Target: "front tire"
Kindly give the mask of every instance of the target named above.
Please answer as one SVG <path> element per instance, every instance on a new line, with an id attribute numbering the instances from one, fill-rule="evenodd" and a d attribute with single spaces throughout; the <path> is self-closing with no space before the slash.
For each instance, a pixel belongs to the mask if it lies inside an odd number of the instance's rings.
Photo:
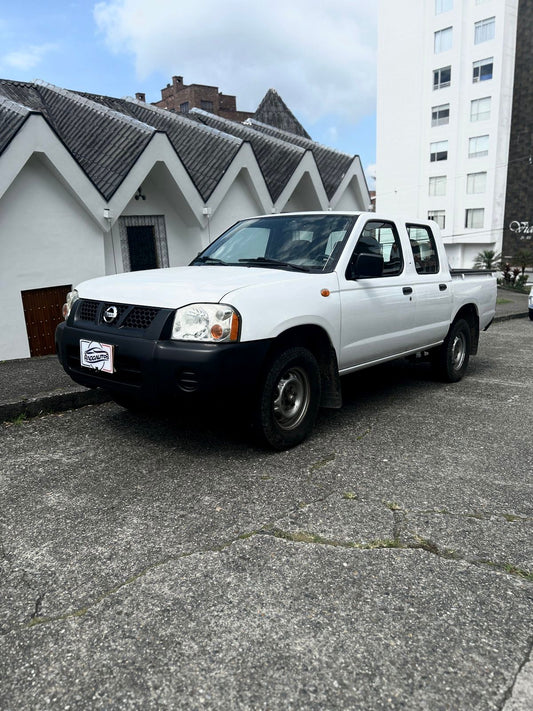
<path id="1" fill-rule="evenodd" d="M 432 366 L 435 374 L 439 379 L 445 382 L 457 382 L 462 379 L 468 366 L 471 349 L 471 334 L 469 325 L 465 319 L 458 319 L 451 327 L 442 345 L 431 353 Z"/>
<path id="2" fill-rule="evenodd" d="M 262 442 L 277 450 L 287 449 L 302 443 L 311 433 L 319 408 L 321 389 L 320 371 L 317 361 L 311 352 L 301 347 L 295 347 L 282 352 L 272 361 L 262 385 L 257 403 L 254 407 L 253 424 L 256 432 Z"/>

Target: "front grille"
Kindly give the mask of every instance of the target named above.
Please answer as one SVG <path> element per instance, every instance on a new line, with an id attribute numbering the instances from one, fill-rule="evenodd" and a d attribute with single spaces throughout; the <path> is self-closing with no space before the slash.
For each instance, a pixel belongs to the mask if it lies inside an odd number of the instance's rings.
<path id="1" fill-rule="evenodd" d="M 145 307 L 141 307 L 135 306 L 127 315 L 122 325 L 127 328 L 145 329 L 149 327 L 159 312 L 159 308 Z"/>
<path id="2" fill-rule="evenodd" d="M 76 320 L 83 321 L 103 326 L 107 328 L 124 328 L 136 330 L 145 330 L 149 328 L 162 309 L 159 308 L 146 306 L 140 306 L 124 304 L 114 304 L 111 302 L 102 302 L 91 300 L 82 299 L 77 312 Z M 108 323 L 104 320 L 104 316 L 106 309 L 111 306 L 115 306 L 117 310 L 117 316 L 112 323 Z"/>
<path id="3" fill-rule="evenodd" d="M 81 320 L 91 322 L 95 322 L 97 316 L 99 305 L 100 305 L 98 301 L 82 300 L 81 305 L 78 312 L 78 318 Z"/>

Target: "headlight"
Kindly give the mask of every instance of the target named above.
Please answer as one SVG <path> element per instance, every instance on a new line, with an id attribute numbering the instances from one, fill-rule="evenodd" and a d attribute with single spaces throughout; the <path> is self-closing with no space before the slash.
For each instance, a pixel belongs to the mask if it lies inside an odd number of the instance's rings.
<path id="1" fill-rule="evenodd" d="M 65 320 L 67 319 L 74 303 L 79 297 L 78 290 L 74 290 L 67 293 L 66 302 L 62 308 L 62 313 Z"/>
<path id="2" fill-rule="evenodd" d="M 171 338 L 177 340 L 186 340 L 210 342 L 223 342 L 238 341 L 240 328 L 240 316 L 231 306 L 220 304 L 201 304 L 188 305 L 177 310 L 174 319 Z"/>

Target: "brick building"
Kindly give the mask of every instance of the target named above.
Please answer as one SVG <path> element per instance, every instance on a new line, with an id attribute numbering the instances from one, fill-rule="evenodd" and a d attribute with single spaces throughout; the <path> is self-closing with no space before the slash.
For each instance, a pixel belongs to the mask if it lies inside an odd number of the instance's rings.
<path id="1" fill-rule="evenodd" d="M 199 84 L 184 85 L 182 76 L 172 76 L 172 83 L 161 90 L 161 101 L 153 102 L 155 106 L 180 113 L 187 113 L 194 107 L 234 121 L 242 122 L 254 116 L 253 112 L 238 111 L 236 107 L 236 97 L 232 95 L 226 95 L 219 91 L 218 87 Z M 138 100 L 145 101 L 144 95 L 135 95 Z"/>

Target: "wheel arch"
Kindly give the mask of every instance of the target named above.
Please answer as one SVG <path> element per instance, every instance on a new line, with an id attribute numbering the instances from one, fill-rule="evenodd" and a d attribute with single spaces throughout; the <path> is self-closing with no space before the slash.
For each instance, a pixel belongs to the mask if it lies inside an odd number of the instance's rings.
<path id="1" fill-rule="evenodd" d="M 471 354 L 476 355 L 478 351 L 479 339 L 479 315 L 478 310 L 475 304 L 471 303 L 472 304 L 467 304 L 461 307 L 455 316 L 451 325 L 450 328 L 460 319 L 464 319 L 469 325 L 471 340 Z"/>
<path id="2" fill-rule="evenodd" d="M 321 326 L 309 324 L 291 327 L 280 334 L 274 339 L 268 353 L 267 362 L 271 362 L 280 353 L 289 348 L 296 346 L 304 347 L 312 353 L 317 361 L 321 376 L 321 407 L 338 409 L 342 406 L 342 398 L 340 380 L 336 353 L 328 334 Z"/>

